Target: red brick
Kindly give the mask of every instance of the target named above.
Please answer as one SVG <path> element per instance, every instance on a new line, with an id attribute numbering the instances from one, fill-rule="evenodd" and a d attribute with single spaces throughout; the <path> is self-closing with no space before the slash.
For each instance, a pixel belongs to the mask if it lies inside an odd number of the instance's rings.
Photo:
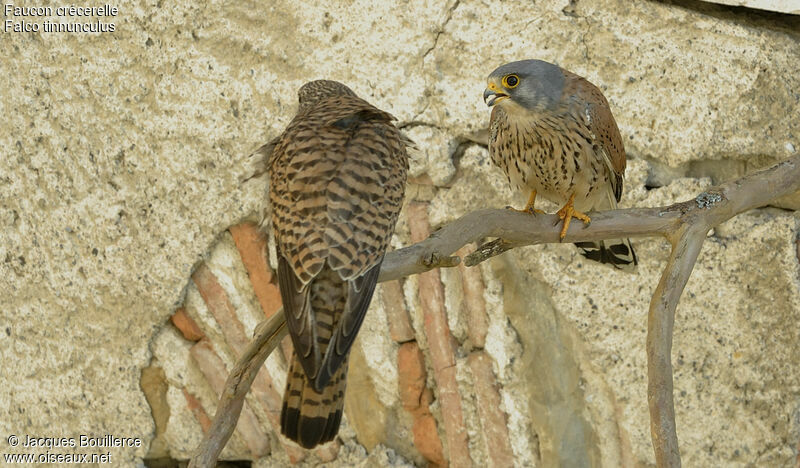
<path id="1" fill-rule="evenodd" d="M 222 392 L 228 373 L 226 366 L 215 350 L 212 343 L 207 339 L 203 339 L 193 345 L 190 349 L 190 354 L 200 370 L 215 393 L 218 395 Z"/>
<path id="2" fill-rule="evenodd" d="M 223 392 L 228 373 L 224 363 L 213 348 L 210 341 L 203 339 L 192 346 L 189 352 L 211 387 L 218 396 Z M 269 439 L 263 431 L 257 418 L 246 402 L 242 408 L 237 425 L 237 431 L 245 442 L 252 454 L 256 456 L 262 456 L 270 453 Z"/>
<path id="3" fill-rule="evenodd" d="M 419 294 L 424 320 L 424 330 L 428 344 L 446 436 L 449 462 L 455 467 L 471 466 L 472 462 L 469 453 L 466 427 L 464 423 L 461 400 L 455 375 L 455 366 L 454 347 L 445 312 L 444 292 L 438 268 L 418 276 Z M 419 242 L 429 237 L 430 231 L 426 203 L 410 203 L 407 210 L 412 242 Z"/>
<path id="4" fill-rule="evenodd" d="M 251 392 L 253 398 L 257 400 L 266 414 L 275 433 L 280 433 L 280 412 L 282 404 L 282 393 L 275 388 L 271 377 L 265 367 L 262 367 L 252 383 Z M 195 350 L 196 345 L 192 349 L 193 356 L 214 390 L 219 394 L 229 373 L 207 339 L 197 344 L 203 346 Z M 293 445 L 286 444 L 284 440 L 280 440 L 292 463 L 303 460 L 305 456 L 303 449 Z M 246 409 L 249 413 L 250 408 L 243 408 L 242 418 Z M 203 365 L 210 368 L 202 369 Z M 211 354 L 206 354 L 209 350 Z"/>
<path id="5" fill-rule="evenodd" d="M 444 301 L 444 293 L 438 270 L 434 270 L 420 274 L 418 279 L 420 300 L 423 311 L 423 323 L 431 357 L 432 366 L 435 371 L 455 365 L 454 350 L 450 331 L 445 312 Z"/>
<path id="6" fill-rule="evenodd" d="M 425 387 L 422 392 L 420 396 L 420 408 L 426 409 L 424 410 L 429 412 L 429 406 L 433 403 L 434 399 L 433 393 L 429 387 Z"/>
<path id="7" fill-rule="evenodd" d="M 268 248 L 265 236 L 255 224 L 248 222 L 228 228 L 231 234 L 239 252 L 265 316 L 269 318 L 281 308 L 282 304 L 279 288 L 276 283 L 277 277 L 268 264 Z M 288 363 L 292 355 L 291 339 L 287 336 L 281 342 L 282 353 Z"/>
<path id="8" fill-rule="evenodd" d="M 446 466 L 441 441 L 438 434 L 435 420 L 428 407 L 433 400 L 432 392 L 426 386 L 426 372 L 423 354 L 416 342 L 407 342 L 400 346 L 398 352 L 398 375 L 400 399 L 404 409 L 410 412 L 413 418 L 412 432 L 415 446 L 420 453 L 434 466 Z"/>
<path id="9" fill-rule="evenodd" d="M 412 243 L 417 243 L 422 241 L 429 237 L 430 228 L 428 214 L 428 204 L 420 202 L 412 202 L 407 205 L 406 209 Z"/>
<path id="10" fill-rule="evenodd" d="M 467 267 L 463 261 L 458 266 L 462 279 L 462 285 L 464 304 L 464 315 L 466 319 L 467 329 L 469 339 L 473 347 L 478 348 L 483 348 L 488 330 L 488 322 L 485 301 L 483 296 L 484 286 L 480 268 L 476 266 L 474 267 Z M 464 247 L 455 253 L 463 259 L 467 255 L 475 250 L 475 246 L 472 244 Z"/>
<path id="11" fill-rule="evenodd" d="M 491 360 L 482 350 L 470 354 L 468 361 L 473 377 L 473 389 L 476 395 L 478 412 L 482 428 L 480 432 L 484 438 L 488 457 L 497 466 L 514 466 L 514 456 L 509 441 L 509 435 L 507 425 L 506 415 L 501 409 L 501 400 L 492 366 Z"/>
<path id="12" fill-rule="evenodd" d="M 230 229 L 265 315 L 270 316 L 280 308 L 280 298 L 277 286 L 272 283 L 273 275 L 266 261 L 266 243 L 254 224 L 241 224 Z M 209 310 L 221 328 L 227 344 L 230 345 L 237 357 L 243 353 L 249 341 L 239 320 L 227 294 L 214 274 L 205 264 L 201 264 L 192 277 Z M 263 367 L 255 378 L 251 388 L 252 395 L 264 411 L 275 433 L 280 433 L 280 412 L 282 404 L 282 393 L 275 388 L 268 372 Z M 223 387 L 228 373 L 220 359 L 209 343 L 203 341 L 201 346 L 195 345 L 192 349 L 193 355 L 214 389 L 219 393 Z M 239 424 L 249 427 L 255 425 L 258 429 L 251 433 L 263 436 L 263 434 L 252 410 L 247 405 L 242 409 Z M 305 452 L 302 448 L 288 444 L 280 440 L 292 464 L 305 459 Z M 248 445 L 254 452 L 260 449 L 254 436 L 249 436 Z M 262 440 L 267 445 L 268 439 L 264 436 Z"/>
<path id="13" fill-rule="evenodd" d="M 396 342 L 403 343 L 414 339 L 415 335 L 405 303 L 402 283 L 398 280 L 382 283 L 382 298 L 388 321 L 390 337 Z"/>
<path id="14" fill-rule="evenodd" d="M 186 312 L 185 308 L 181 307 L 172 315 L 170 319 L 174 326 L 181 332 L 185 339 L 192 341 L 198 341 L 204 337 L 205 335 L 195 321 L 190 318 Z"/>
<path id="15" fill-rule="evenodd" d="M 430 350 L 432 367 L 434 371 L 455 365 L 452 340 L 445 312 L 444 290 L 440 279 L 439 270 L 435 269 L 418 275 L 419 295 L 423 312 L 425 332 Z M 419 242 L 427 238 L 430 232 L 427 211 L 427 204 L 419 203 L 411 203 L 408 208 L 408 217 L 411 234 L 412 242 Z"/>
<path id="16" fill-rule="evenodd" d="M 467 430 L 464 421 L 461 400 L 456 379 L 456 366 L 439 370 L 437 377 L 438 400 L 440 405 L 448 449 L 448 458 L 453 467 L 467 467 L 472 465 L 468 444 Z"/>
<path id="17" fill-rule="evenodd" d="M 242 354 L 249 341 L 244 331 L 243 326 L 236 315 L 235 310 L 223 288 L 214 274 L 205 263 L 201 263 L 192 276 L 192 278 L 209 310 L 216 320 L 223 332 L 226 342 L 235 352 L 237 356 Z"/>
<path id="18" fill-rule="evenodd" d="M 435 466 L 447 466 L 443 453 L 441 441 L 438 434 L 434 417 L 429 412 L 415 417 L 412 429 L 415 447 L 429 462 Z"/>
<path id="19" fill-rule="evenodd" d="M 266 238 L 256 225 L 248 222 L 234 226 L 229 229 L 251 281 L 254 291 L 264 313 L 267 318 L 271 317 L 281 306 L 281 299 L 279 289 L 275 281 L 275 277 L 268 263 L 268 250 Z"/>
<path id="20" fill-rule="evenodd" d="M 196 397 L 183 388 L 183 394 L 187 402 L 187 406 L 197 421 L 200 425 L 203 432 L 207 433 L 211 425 L 211 420 L 199 401 Z"/>
<path id="21" fill-rule="evenodd" d="M 421 405 L 422 396 L 426 383 L 426 372 L 423 355 L 416 342 L 408 342 L 401 345 L 398 351 L 398 357 L 397 362 L 400 399 L 403 406 L 407 411 L 412 412 L 418 409 Z"/>

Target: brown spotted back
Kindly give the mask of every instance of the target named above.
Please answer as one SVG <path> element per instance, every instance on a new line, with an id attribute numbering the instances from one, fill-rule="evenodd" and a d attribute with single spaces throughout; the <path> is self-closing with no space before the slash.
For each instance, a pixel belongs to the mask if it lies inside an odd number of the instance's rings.
<path id="1" fill-rule="evenodd" d="M 270 175 L 269 194 L 278 255 L 278 279 L 289 330 L 304 376 L 298 379 L 299 367 L 294 365 L 287 383 L 282 420 L 283 433 L 306 446 L 313 446 L 335 436 L 341 415 L 341 393 L 344 388 L 344 372 L 348 353 L 370 303 L 383 257 L 390 241 L 403 199 L 408 167 L 406 140 L 392 123 L 393 117 L 359 98 L 346 86 L 330 81 L 316 81 L 303 86 L 300 92 L 300 109 L 285 131 L 277 140 L 268 164 Z"/>
<path id="2" fill-rule="evenodd" d="M 575 101 L 585 105 L 585 111 L 588 115 L 589 127 L 594 136 L 598 139 L 602 147 L 608 155 L 612 168 L 617 175 L 624 176 L 626 164 L 626 155 L 623 141 L 616 122 L 612 114 L 609 104 L 599 88 L 584 78 L 571 72 L 562 69 L 566 79 L 563 92 L 564 96 L 574 96 Z"/>
<path id="3" fill-rule="evenodd" d="M 338 96 L 321 100 L 311 109 L 297 115 L 281 137 L 273 154 L 270 175 L 270 198 L 279 245 L 291 264 L 293 270 L 305 284 L 316 275 L 326 260 L 347 280 L 363 273 L 379 261 L 388 244 L 402 201 L 408 164 L 405 146 L 398 130 L 391 124 L 392 116 L 353 96 Z"/>

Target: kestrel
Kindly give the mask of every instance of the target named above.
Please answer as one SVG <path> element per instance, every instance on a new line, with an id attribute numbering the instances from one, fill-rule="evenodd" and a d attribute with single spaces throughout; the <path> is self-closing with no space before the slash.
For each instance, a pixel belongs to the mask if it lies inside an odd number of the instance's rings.
<path id="1" fill-rule="evenodd" d="M 289 330 L 295 350 L 289 370 L 281 415 L 281 432 L 307 449 L 329 441 L 337 434 L 342 415 L 346 380 L 348 354 L 370 303 L 384 256 L 391 238 L 403 199 L 408 169 L 407 140 L 393 124 L 393 116 L 369 104 L 346 86 L 334 81 L 320 80 L 307 83 L 299 89 L 299 109 L 285 131 L 261 150 L 271 152 L 267 164 L 270 177 L 269 196 L 272 207 L 272 221 L 277 247 L 279 286 Z"/>
<path id="2" fill-rule="evenodd" d="M 522 211 L 533 213 L 543 211 L 533 208 L 537 194 L 563 206 L 557 213 L 563 222 L 559 238 L 565 238 L 572 217 L 589 224 L 591 218 L 583 212 L 594 210 L 615 209 L 622 195 L 626 156 L 622 138 L 607 101 L 600 90 L 586 79 L 552 64 L 538 60 L 523 60 L 502 65 L 489 75 L 484 100 L 492 110 L 490 122 L 489 149 L 491 160 L 505 172 L 510 183 L 521 190 L 530 191 L 528 202 Z M 575 243 L 587 258 L 612 265 L 616 268 L 632 270 L 638 261 L 628 238 L 595 242 Z"/>

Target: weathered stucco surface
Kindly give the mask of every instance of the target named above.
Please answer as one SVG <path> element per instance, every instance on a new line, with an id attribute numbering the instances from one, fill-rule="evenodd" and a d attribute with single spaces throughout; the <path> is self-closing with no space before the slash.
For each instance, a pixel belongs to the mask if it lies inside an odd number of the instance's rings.
<path id="1" fill-rule="evenodd" d="M 777 12 L 795 14 L 800 14 L 800 3 L 796 0 L 704 0 L 714 3 L 723 4 L 732 6 L 745 7 Z"/>
<path id="2" fill-rule="evenodd" d="M 617 0 L 545 0 L 524 4 L 475 1 L 339 2 L 329 5 L 289 2 L 119 2 L 114 34 L 1 33 L 0 108 L 0 356 L 0 452 L 8 454 L 7 436 L 76 437 L 81 434 L 142 438 L 142 448 L 111 449 L 112 462 L 129 466 L 150 455 L 185 459 L 202 434 L 180 388 L 188 388 L 200 404 L 213 406 L 214 395 L 193 364 L 188 345 L 166 322 L 179 304 L 203 302 L 188 288 L 193 269 L 203 258 L 223 281 L 248 335 L 259 318 L 251 297 L 244 274 L 225 259 L 235 255 L 221 232 L 260 211 L 265 179 L 239 184 L 249 153 L 282 130 L 294 113 L 297 87 L 313 78 L 335 78 L 397 117 L 419 147 L 412 160 L 408 200 L 427 201 L 432 228 L 476 208 L 522 204 L 523 196 L 512 192 L 475 135 L 487 125 L 488 113 L 481 99 L 486 74 L 505 61 L 534 57 L 552 61 L 583 75 L 604 89 L 625 139 L 629 162 L 623 206 L 653 206 L 690 198 L 703 188 L 800 152 L 800 25 L 796 16 L 764 15 L 712 6 L 694 10 L 679 4 Z M 634 240 L 641 263 L 635 276 L 585 262 L 571 246 L 523 248 L 481 265 L 488 330 L 484 350 L 490 355 L 515 460 L 521 465 L 591 464 L 641 466 L 653 464 L 646 411 L 645 310 L 669 250 L 660 240 Z M 796 461 L 800 434 L 800 330 L 800 277 L 797 249 L 799 195 L 725 223 L 710 235 L 678 309 L 673 354 L 678 432 L 685 466 L 791 466 Z M 397 401 L 396 343 L 386 337 L 384 307 L 376 300 L 365 329 L 348 399 L 350 409 L 355 394 L 373 406 L 342 430 L 341 465 L 425 463 L 409 434 L 412 420 Z M 456 372 L 474 464 L 488 464 L 488 448 L 476 434 L 477 411 L 466 356 L 456 354 Z M 453 293 L 460 276 L 448 272 L 441 275 L 457 352 L 472 350 Z M 415 276 L 404 283 L 406 305 L 421 348 L 427 352 Z M 448 453 L 433 371 L 426 356 L 427 382 L 434 394 L 430 409 Z M 248 455 L 248 442 L 236 434 L 226 454 L 236 459 Z M 395 248 L 411 242 L 406 213 L 398 225 Z M 210 320 L 204 331 L 214 343 L 226 341 Z M 142 388 L 143 368 L 153 383 L 148 398 Z M 280 362 L 270 360 L 281 392 Z M 286 458 L 266 458 L 258 466 L 275 466 Z"/>

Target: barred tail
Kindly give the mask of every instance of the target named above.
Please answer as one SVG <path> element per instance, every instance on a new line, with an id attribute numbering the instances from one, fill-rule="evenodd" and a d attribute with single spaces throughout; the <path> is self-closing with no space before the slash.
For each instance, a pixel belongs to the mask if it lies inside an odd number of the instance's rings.
<path id="1" fill-rule="evenodd" d="M 334 439 L 338 431 L 342 416 L 346 383 L 347 363 L 346 358 L 322 393 L 317 393 L 306 377 L 298 357 L 294 355 L 290 366 L 281 414 L 281 430 L 284 435 L 305 448 L 309 449 Z"/>
<path id="2" fill-rule="evenodd" d="M 635 269 L 638 261 L 629 239 L 615 239 L 595 242 L 579 242 L 574 244 L 580 249 L 582 254 L 588 259 L 611 265 L 615 268 L 631 272 Z"/>

